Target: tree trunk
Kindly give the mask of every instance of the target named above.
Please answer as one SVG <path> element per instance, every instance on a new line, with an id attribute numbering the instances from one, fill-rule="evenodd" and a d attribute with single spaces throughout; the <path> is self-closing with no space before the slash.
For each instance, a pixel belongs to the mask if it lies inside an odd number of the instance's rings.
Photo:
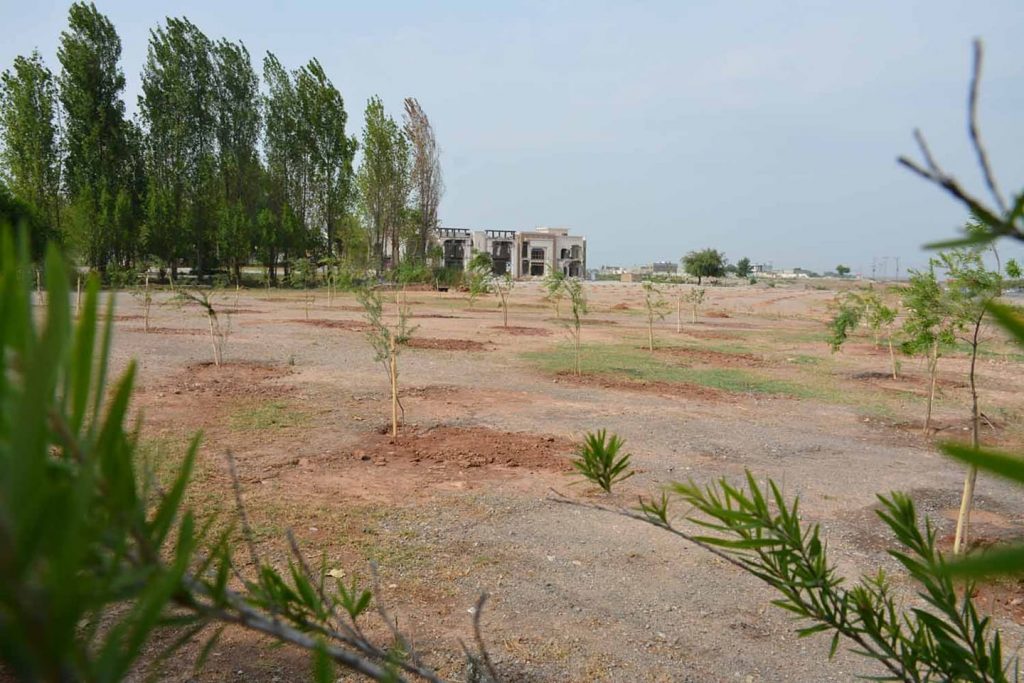
<path id="1" fill-rule="evenodd" d="M 938 351 L 939 338 L 935 338 L 933 344 L 929 366 L 930 377 L 930 381 L 926 413 L 926 418 L 924 426 L 924 432 L 926 436 L 929 432 L 931 424 L 932 410 L 935 392 L 937 371 Z"/>
<path id="2" fill-rule="evenodd" d="M 681 333 L 681 308 L 682 300 L 680 297 L 677 301 L 677 333 Z"/>
<path id="3" fill-rule="evenodd" d="M 508 326 L 508 306 L 507 301 L 503 295 L 502 299 L 503 321 L 503 325 L 506 329 Z"/>
<path id="4" fill-rule="evenodd" d="M 891 363 L 892 369 L 892 376 L 894 380 L 898 380 L 898 372 L 896 360 L 894 352 L 892 337 L 893 336 L 889 335 L 888 340 L 888 344 Z"/>
<path id="5" fill-rule="evenodd" d="M 389 369 L 391 386 L 392 406 L 392 438 L 397 438 L 398 430 L 398 396 L 397 373 L 397 352 L 395 339 L 392 335 L 389 340 Z"/>
<path id="6" fill-rule="evenodd" d="M 209 313 L 208 315 L 209 325 L 214 356 L 214 362 L 216 367 L 220 367 L 221 363 L 220 346 L 219 348 L 215 326 L 215 314 Z"/>
<path id="7" fill-rule="evenodd" d="M 969 535 L 970 515 L 972 510 L 974 490 L 978 472 L 977 467 L 972 465 L 969 469 L 965 479 L 960 508 L 957 523 L 953 550 L 954 554 L 959 554 L 967 543 Z M 972 350 L 969 377 L 972 401 L 972 446 L 976 451 L 980 445 L 980 415 L 976 383 L 976 361 L 979 342 L 979 334 L 983 315 L 976 321 L 972 341 Z"/>

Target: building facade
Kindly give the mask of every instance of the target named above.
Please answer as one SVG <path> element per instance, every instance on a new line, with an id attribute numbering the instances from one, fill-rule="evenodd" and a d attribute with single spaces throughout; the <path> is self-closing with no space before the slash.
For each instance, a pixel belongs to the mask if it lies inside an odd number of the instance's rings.
<path id="1" fill-rule="evenodd" d="M 542 277 L 558 271 L 569 277 L 584 277 L 586 272 L 586 237 L 570 235 L 567 228 L 540 227 L 529 231 L 501 230 L 487 230 L 475 231 L 453 228 L 439 228 L 436 232 L 436 238 L 441 250 L 444 267 L 466 269 L 474 254 L 481 252 L 488 253 L 491 257 L 493 274 L 498 275 L 510 274 L 513 278 Z"/>

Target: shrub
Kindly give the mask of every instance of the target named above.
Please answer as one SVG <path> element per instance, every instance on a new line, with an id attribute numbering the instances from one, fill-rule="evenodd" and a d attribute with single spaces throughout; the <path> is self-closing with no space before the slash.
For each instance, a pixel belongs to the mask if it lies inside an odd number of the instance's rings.
<path id="1" fill-rule="evenodd" d="M 613 485 L 621 482 L 633 475 L 633 471 L 629 470 L 631 457 L 629 454 L 617 455 L 625 442 L 615 434 L 608 436 L 603 428 L 595 433 L 587 433 L 584 440 L 577 448 L 578 458 L 572 461 L 574 468 L 587 480 L 597 485 L 606 492 L 610 493 Z"/>

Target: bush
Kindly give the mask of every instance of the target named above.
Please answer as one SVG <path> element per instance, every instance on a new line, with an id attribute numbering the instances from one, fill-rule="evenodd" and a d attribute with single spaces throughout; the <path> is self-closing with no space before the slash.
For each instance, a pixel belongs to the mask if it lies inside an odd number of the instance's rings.
<path id="1" fill-rule="evenodd" d="M 603 429 L 595 433 L 587 433 L 583 443 L 578 446 L 577 451 L 578 458 L 572 461 L 574 468 L 589 481 L 597 485 L 606 492 L 610 493 L 613 485 L 631 477 L 633 473 L 629 468 L 631 456 L 627 454 L 618 456 L 624 441 L 614 434 L 609 437 Z"/>

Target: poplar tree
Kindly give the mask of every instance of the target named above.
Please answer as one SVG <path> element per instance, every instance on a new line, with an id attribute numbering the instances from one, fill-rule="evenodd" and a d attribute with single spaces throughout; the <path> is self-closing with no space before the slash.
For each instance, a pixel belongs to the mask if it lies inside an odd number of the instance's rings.
<path id="1" fill-rule="evenodd" d="M 217 75 L 215 103 L 218 183 L 219 187 L 216 239 L 219 254 L 229 268 L 236 283 L 241 281 L 241 267 L 250 257 L 255 243 L 260 200 L 261 171 L 258 150 L 261 126 L 259 79 L 253 67 L 249 53 L 244 44 L 221 40 L 213 46 L 212 53 Z"/>
<path id="2" fill-rule="evenodd" d="M 214 241 L 215 209 L 214 180 L 215 175 L 216 83 L 210 40 L 188 19 L 167 18 L 166 26 L 151 30 L 146 62 L 142 75 L 142 94 L 139 100 L 140 113 L 147 132 L 147 155 L 150 179 L 148 214 L 150 252 L 171 263 L 172 274 L 176 275 L 177 266 L 186 258 L 200 274 L 211 265 Z"/>
<path id="3" fill-rule="evenodd" d="M 420 261 L 425 260 L 431 237 L 438 224 L 438 207 L 444 191 L 444 186 L 440 161 L 440 150 L 430 121 L 416 98 L 405 98 L 404 130 L 412 151 L 412 161 L 410 179 L 414 199 L 416 223 L 415 256 Z"/>
<path id="4" fill-rule="evenodd" d="M 76 241 L 87 263 L 102 270 L 112 261 L 125 265 L 133 257 L 138 237 L 138 221 L 124 214 L 132 204 L 130 177 L 130 156 L 125 108 L 122 96 L 125 80 L 119 64 L 122 48 L 120 39 L 112 23 L 90 3 L 77 2 L 70 6 L 68 29 L 61 34 L 58 56 L 62 69 L 59 79 L 59 98 L 66 114 L 66 155 L 64 180 L 71 207 L 72 229 Z"/>
<path id="5" fill-rule="evenodd" d="M 347 246 L 342 241 L 342 225 L 349 212 L 354 191 L 353 160 L 358 141 L 346 135 L 347 114 L 341 94 L 327 76 L 319 62 L 314 59 L 297 71 L 294 76 L 297 113 L 297 136 L 301 151 L 301 169 L 307 194 L 306 227 L 315 243 L 323 242 L 327 256 L 340 256 Z"/>
<path id="6" fill-rule="evenodd" d="M 368 102 L 365 113 L 362 147 L 363 156 L 358 175 L 358 183 L 361 195 L 362 206 L 368 225 L 373 254 L 379 272 L 384 269 L 385 261 L 389 250 L 391 267 L 397 267 L 399 259 L 399 249 L 406 205 L 409 194 L 409 145 L 405 134 L 392 118 L 385 113 L 380 97 L 374 96 Z"/>
<path id="7" fill-rule="evenodd" d="M 0 75 L 0 138 L 3 142 L 0 152 L 0 173 L 13 195 L 30 206 L 37 212 L 42 234 L 32 235 L 33 243 L 39 246 L 60 237 L 61 195 L 61 144 L 58 120 L 59 104 L 55 79 L 38 52 L 34 51 L 29 57 L 18 56 L 14 61 L 13 68 Z"/>

